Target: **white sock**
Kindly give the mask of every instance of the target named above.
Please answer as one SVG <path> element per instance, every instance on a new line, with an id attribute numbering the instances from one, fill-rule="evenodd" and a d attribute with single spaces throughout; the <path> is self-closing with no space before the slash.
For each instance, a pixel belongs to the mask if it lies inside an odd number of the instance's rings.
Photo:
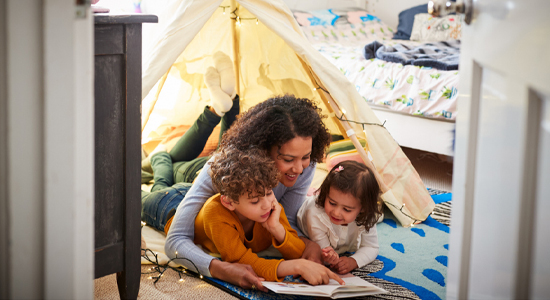
<path id="1" fill-rule="evenodd" d="M 204 76 L 206 85 L 209 90 L 211 98 L 211 105 L 219 116 L 223 116 L 226 112 L 230 110 L 233 104 L 233 103 L 229 95 L 228 95 L 221 89 L 220 82 L 220 76 L 217 70 L 213 67 L 208 67 Z"/>
<path id="2" fill-rule="evenodd" d="M 220 75 L 220 80 L 221 88 L 225 93 L 229 95 L 231 99 L 234 99 L 236 94 L 235 87 L 236 80 L 234 71 L 233 66 L 233 62 L 228 55 L 220 51 L 219 51 L 214 54 L 213 58 L 214 60 L 214 64 Z"/>

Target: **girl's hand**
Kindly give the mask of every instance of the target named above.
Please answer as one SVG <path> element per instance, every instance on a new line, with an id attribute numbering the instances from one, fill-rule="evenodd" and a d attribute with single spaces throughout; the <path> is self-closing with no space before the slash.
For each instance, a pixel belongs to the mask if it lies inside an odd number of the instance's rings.
<path id="1" fill-rule="evenodd" d="M 322 249 L 322 253 L 323 261 L 328 264 L 333 265 L 337 264 L 339 259 L 339 256 L 332 247 L 327 247 Z"/>
<path id="2" fill-rule="evenodd" d="M 330 279 L 334 279 L 342 285 L 346 284 L 339 276 L 334 273 L 324 266 L 320 264 L 308 260 L 302 259 L 297 260 L 290 261 L 288 262 L 293 262 L 296 268 L 296 273 L 298 274 L 310 284 L 313 285 L 328 284 Z"/>
<path id="3" fill-rule="evenodd" d="M 269 215 L 268 219 L 264 222 L 260 224 L 271 233 L 279 243 L 283 243 L 285 238 L 286 232 L 283 226 L 280 222 L 280 216 L 282 209 L 274 196 L 273 198 L 271 212 L 270 217 Z"/>
<path id="4" fill-rule="evenodd" d="M 345 274 L 359 267 L 355 259 L 350 257 L 340 257 L 337 263 L 332 265 L 331 264 L 331 268 L 335 270 L 338 274 Z"/>

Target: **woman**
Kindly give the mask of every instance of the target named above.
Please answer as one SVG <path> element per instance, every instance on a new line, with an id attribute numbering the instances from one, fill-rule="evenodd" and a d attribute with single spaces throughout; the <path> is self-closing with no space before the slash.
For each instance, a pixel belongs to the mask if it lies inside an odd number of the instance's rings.
<path id="1" fill-rule="evenodd" d="M 290 224 L 300 235 L 306 246 L 303 257 L 317 262 L 321 261 L 321 251 L 318 245 L 304 237 L 296 223 L 296 215 L 304 200 L 313 178 L 316 163 L 322 160 L 326 148 L 330 142 L 330 135 L 322 120 L 321 110 L 311 100 L 295 98 L 292 94 L 269 99 L 253 107 L 234 123 L 224 136 L 220 147 L 232 146 L 243 150 L 253 146 L 264 150 L 275 162 L 280 174 L 279 183 L 273 190 L 278 201 L 283 205 Z M 178 254 L 192 261 L 200 273 L 239 285 L 244 288 L 258 287 L 263 290 L 260 279 L 249 266 L 222 262 L 206 254 L 193 243 L 195 218 L 205 201 L 218 192 L 214 187 L 211 180 L 209 164 L 206 165 L 177 209 L 166 239 L 165 252 L 171 259 Z M 328 282 L 327 274 L 319 274 L 318 282 Z M 194 271 L 194 266 L 183 259 L 179 262 Z"/>

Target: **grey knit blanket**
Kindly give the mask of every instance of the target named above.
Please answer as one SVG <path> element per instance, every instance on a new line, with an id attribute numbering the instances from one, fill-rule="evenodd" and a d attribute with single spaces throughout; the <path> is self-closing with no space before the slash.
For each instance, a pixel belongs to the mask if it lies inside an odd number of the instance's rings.
<path id="1" fill-rule="evenodd" d="M 391 62 L 400 63 L 404 65 L 410 65 L 430 67 L 442 70 L 458 70 L 460 47 L 460 40 L 450 40 L 448 41 L 427 43 L 413 47 L 402 44 L 397 44 L 393 46 L 384 45 L 377 41 L 367 44 L 363 49 L 363 56 L 367 59 L 377 58 L 383 60 Z"/>

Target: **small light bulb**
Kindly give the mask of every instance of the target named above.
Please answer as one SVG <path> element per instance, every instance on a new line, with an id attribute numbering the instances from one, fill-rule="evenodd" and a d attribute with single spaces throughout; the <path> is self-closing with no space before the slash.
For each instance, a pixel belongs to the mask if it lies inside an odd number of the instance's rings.
<path id="1" fill-rule="evenodd" d="M 258 20 L 256 20 L 256 25 L 258 25 Z"/>
<path id="2" fill-rule="evenodd" d="M 313 91 L 316 91 L 316 88 L 313 88 Z"/>
<path id="3" fill-rule="evenodd" d="M 345 115 L 346 113 L 345 109 L 342 109 L 342 111 Z"/>
<path id="4" fill-rule="evenodd" d="M 185 280 L 182 278 L 178 280 L 181 282 L 183 282 Z"/>
<path id="5" fill-rule="evenodd" d="M 150 276 L 149 278 L 148 276 L 148 279 L 152 279 L 154 278 Z"/>
<path id="6" fill-rule="evenodd" d="M 142 221 L 141 224 L 143 227 L 144 225 L 145 227 L 146 223 Z"/>
<path id="7" fill-rule="evenodd" d="M 203 280 L 203 275 L 202 274 L 199 276 L 201 280 L 202 278 Z"/>
<path id="8" fill-rule="evenodd" d="M 187 273 L 186 268 L 185 270 L 184 268 L 183 273 Z"/>
<path id="9" fill-rule="evenodd" d="M 225 15 L 225 9 L 223 12 L 223 15 Z"/>
<path id="10" fill-rule="evenodd" d="M 178 252 L 176 250 L 175 253 L 176 257 L 178 254 Z"/>
<path id="11" fill-rule="evenodd" d="M 412 222 L 410 226 L 413 227 L 414 227 L 415 223 L 414 225 L 414 221 L 413 224 Z"/>
<path id="12" fill-rule="evenodd" d="M 403 203 L 403 206 L 405 206 L 405 203 Z"/>

